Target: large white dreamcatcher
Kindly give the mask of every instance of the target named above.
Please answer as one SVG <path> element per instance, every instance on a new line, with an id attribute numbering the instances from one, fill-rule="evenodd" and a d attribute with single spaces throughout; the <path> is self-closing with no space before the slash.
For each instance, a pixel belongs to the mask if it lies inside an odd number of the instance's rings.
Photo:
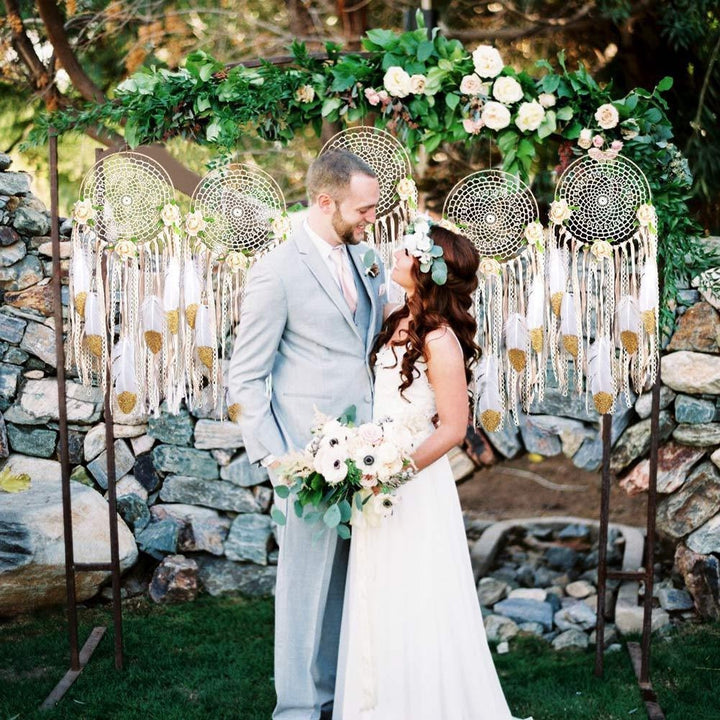
<path id="1" fill-rule="evenodd" d="M 221 360 L 225 358 L 228 333 L 237 324 L 246 274 L 252 262 L 287 238 L 291 229 L 282 191 L 273 178 L 257 166 L 246 164 L 232 164 L 210 172 L 198 184 L 192 196 L 192 211 L 185 222 L 186 240 L 184 248 L 184 290 L 187 320 L 192 332 L 186 350 L 190 399 L 193 404 L 202 403 L 201 394 L 207 380 L 211 388 L 213 408 L 217 406 L 218 389 L 222 384 Z M 229 407 L 228 414 L 233 417 L 238 408 Z"/>
<path id="2" fill-rule="evenodd" d="M 484 429 L 491 432 L 502 427 L 506 407 L 510 410 L 516 423 L 518 399 L 526 410 L 536 391 L 541 397 L 544 388 L 546 310 L 543 259 L 543 229 L 538 220 L 537 204 L 531 190 L 516 176 L 497 170 L 485 170 L 468 175 L 456 184 L 445 201 L 443 215 L 456 224 L 474 244 L 481 256 L 478 289 L 476 293 L 475 309 L 478 326 L 478 342 L 483 353 L 477 371 L 477 393 L 476 412 Z"/>
<path id="3" fill-rule="evenodd" d="M 170 178 L 160 165 L 147 156 L 132 152 L 120 152 L 108 155 L 96 163 L 84 177 L 73 213 L 72 250 L 69 275 L 70 293 L 71 349 L 82 382 L 88 384 L 98 380 L 105 387 L 105 364 L 108 359 L 107 337 L 113 344 L 111 355 L 114 397 L 121 414 L 144 412 L 147 399 L 152 406 L 153 393 L 158 396 L 143 352 L 141 299 L 148 293 L 148 278 L 163 274 L 160 256 L 170 253 L 180 239 L 171 228 L 179 218 L 179 210 L 173 202 L 174 191 Z M 179 352 L 172 358 L 163 339 L 172 323 L 167 318 L 159 317 L 156 335 L 149 343 L 155 353 L 164 353 L 159 384 L 174 378 L 180 395 L 182 383 L 179 374 Z M 105 257 L 107 261 L 106 283 L 102 282 L 102 262 Z"/>
<path id="4" fill-rule="evenodd" d="M 641 170 L 631 161 L 621 156 L 597 159 L 587 156 L 572 163 L 561 176 L 550 211 L 551 234 L 547 249 L 548 281 L 551 305 L 550 344 L 554 368 L 562 391 L 568 390 L 568 368 L 570 360 L 575 364 L 576 392 L 588 391 L 599 414 L 612 413 L 618 392 L 624 392 L 627 404 L 631 402 L 630 387 L 638 393 L 655 380 L 658 357 L 658 274 L 656 261 L 657 243 L 656 217 L 647 180 Z"/>
<path id="5" fill-rule="evenodd" d="M 411 169 L 410 160 L 404 147 L 394 136 L 383 130 L 370 126 L 360 126 L 345 129 L 330 139 L 321 150 L 321 154 L 334 150 L 346 150 L 356 155 L 366 162 L 376 173 L 380 187 L 380 197 L 376 210 L 376 218 L 370 243 L 379 254 L 386 267 L 390 266 L 393 252 L 396 248 L 410 219 L 410 213 L 417 208 L 417 188 L 411 177 Z"/>

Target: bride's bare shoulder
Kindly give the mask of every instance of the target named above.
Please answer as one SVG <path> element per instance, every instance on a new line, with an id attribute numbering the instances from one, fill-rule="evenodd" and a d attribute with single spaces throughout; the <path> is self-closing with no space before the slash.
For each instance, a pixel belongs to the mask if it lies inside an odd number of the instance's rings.
<path id="1" fill-rule="evenodd" d="M 399 303 L 386 303 L 383 309 L 383 320 L 387 320 L 390 315 L 401 308 L 403 306 Z"/>
<path id="2" fill-rule="evenodd" d="M 462 348 L 458 339 L 453 330 L 446 324 L 427 333 L 425 337 L 425 345 L 427 354 L 436 356 L 451 357 L 459 353 L 462 357 Z"/>

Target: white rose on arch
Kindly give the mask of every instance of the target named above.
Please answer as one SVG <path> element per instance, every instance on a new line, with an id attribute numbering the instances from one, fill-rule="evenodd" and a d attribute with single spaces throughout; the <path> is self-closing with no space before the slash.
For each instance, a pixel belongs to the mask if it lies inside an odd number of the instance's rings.
<path id="1" fill-rule="evenodd" d="M 556 106 L 556 98 L 554 94 L 550 93 L 540 93 L 538 97 L 539 102 L 543 108 L 550 108 Z"/>
<path id="2" fill-rule="evenodd" d="M 403 98 L 410 94 L 412 85 L 410 76 L 401 66 L 391 66 L 386 72 L 383 80 L 383 84 L 388 93 L 392 96 L 396 97 Z"/>
<path id="3" fill-rule="evenodd" d="M 313 101 L 315 97 L 315 90 L 313 86 L 306 84 L 298 88 L 295 94 L 295 98 L 298 102 L 305 103 L 309 103 Z"/>
<path id="4" fill-rule="evenodd" d="M 594 117 L 601 128 L 606 130 L 616 127 L 619 121 L 619 114 L 617 109 L 610 103 L 607 103 L 600 106 L 597 110 Z"/>
<path id="5" fill-rule="evenodd" d="M 497 49 L 491 46 L 485 45 L 479 45 L 472 54 L 475 71 L 480 77 L 487 78 L 497 77 L 505 66 Z"/>
<path id="6" fill-rule="evenodd" d="M 486 126 L 493 130 L 502 130 L 510 124 L 511 117 L 510 112 L 507 107 L 501 103 L 494 101 L 489 101 L 484 107 L 481 115 L 481 119 Z"/>
<path id="7" fill-rule="evenodd" d="M 515 122 L 516 126 L 523 132 L 535 131 L 541 124 L 545 116 L 545 110 L 537 101 L 527 102 L 521 104 Z"/>
<path id="8" fill-rule="evenodd" d="M 473 74 L 463 76 L 460 85 L 460 93 L 467 95 L 477 95 L 484 94 L 487 86 L 477 74 L 473 73 Z"/>
<path id="9" fill-rule="evenodd" d="M 517 102 L 523 98 L 523 91 L 519 82 L 511 77 L 503 76 L 496 79 L 492 91 L 493 96 L 500 102 L 504 104 L 509 104 Z"/>

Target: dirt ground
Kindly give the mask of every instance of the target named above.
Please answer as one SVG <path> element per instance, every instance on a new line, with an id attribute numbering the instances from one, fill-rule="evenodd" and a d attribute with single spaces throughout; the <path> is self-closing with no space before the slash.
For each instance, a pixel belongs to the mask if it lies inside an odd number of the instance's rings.
<path id="1" fill-rule="evenodd" d="M 599 519 L 601 499 L 601 472 L 589 472 L 578 469 L 563 455 L 545 458 L 538 462 L 532 462 L 527 455 L 511 460 L 504 460 L 493 466 L 481 469 L 468 479 L 457 486 L 463 509 L 477 513 L 479 518 L 495 520 L 538 516 L 567 515 L 590 519 Z M 610 521 L 637 526 L 644 526 L 646 513 L 646 494 L 630 497 L 617 485 L 617 480 L 612 479 L 610 502 Z"/>

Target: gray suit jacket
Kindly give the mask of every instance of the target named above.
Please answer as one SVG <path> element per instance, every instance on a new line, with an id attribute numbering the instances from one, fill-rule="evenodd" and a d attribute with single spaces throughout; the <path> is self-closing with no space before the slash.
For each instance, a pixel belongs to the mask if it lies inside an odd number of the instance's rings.
<path id="1" fill-rule="evenodd" d="M 370 420 L 372 404 L 372 375 L 366 360 L 374 339 L 381 326 L 383 307 L 386 299 L 384 271 L 381 265 L 377 277 L 369 277 L 361 259 L 369 248 L 364 243 L 347 247 L 371 306 L 369 327 L 357 327 L 339 287 L 305 231 L 301 229 L 289 240 L 258 261 L 250 272 L 241 309 L 241 316 L 228 375 L 229 404 L 240 403 L 240 424 L 248 457 L 254 463 L 269 454 L 277 456 L 302 447 L 310 440 L 315 407 L 324 414 L 335 417 L 351 404 L 357 407 L 359 421 Z"/>

